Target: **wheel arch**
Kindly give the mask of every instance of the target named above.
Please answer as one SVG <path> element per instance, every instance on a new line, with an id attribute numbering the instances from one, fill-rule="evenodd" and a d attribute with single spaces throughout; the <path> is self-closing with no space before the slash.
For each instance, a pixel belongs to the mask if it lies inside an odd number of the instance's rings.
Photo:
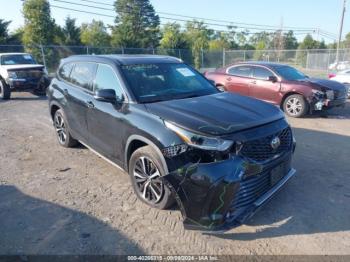
<path id="1" fill-rule="evenodd" d="M 125 150 L 125 155 L 124 160 L 125 158 L 124 165 L 124 169 L 129 172 L 129 161 L 133 152 L 134 152 L 138 149 L 144 146 L 151 146 L 153 149 L 158 155 L 163 165 L 165 173 L 168 174 L 169 172 L 167 164 L 164 157 L 159 148 L 156 144 L 149 139 L 143 136 L 139 135 L 131 135 L 128 139 L 126 143 Z"/>
<path id="2" fill-rule="evenodd" d="M 304 97 L 305 101 L 309 104 L 309 103 L 305 96 L 300 92 L 295 91 L 291 91 L 287 93 L 282 97 L 280 105 L 280 109 L 284 110 L 283 109 L 283 106 L 285 101 L 289 96 L 294 95 L 300 95 Z"/>
<path id="3" fill-rule="evenodd" d="M 57 111 L 62 108 L 58 103 L 52 102 L 50 105 L 50 114 L 52 121 L 54 118 L 54 116 L 56 112 Z"/>

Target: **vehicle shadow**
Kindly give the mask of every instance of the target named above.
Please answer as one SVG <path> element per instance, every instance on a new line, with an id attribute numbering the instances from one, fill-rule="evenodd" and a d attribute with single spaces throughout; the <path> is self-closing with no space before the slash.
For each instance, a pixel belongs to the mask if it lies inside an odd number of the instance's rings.
<path id="1" fill-rule="evenodd" d="M 350 231 L 350 207 L 349 203 L 350 199 L 350 171 L 349 166 L 350 136 L 346 136 L 329 133 L 296 128 L 294 132 L 298 142 L 293 164 L 297 171 L 297 176 L 290 181 L 288 185 L 284 188 L 246 224 L 254 228 L 247 232 L 243 227 L 235 229 L 225 234 L 218 234 L 213 236 L 225 239 L 248 241 L 258 239 L 272 238 L 281 236 L 292 235 L 303 235 L 320 233 Z"/>
<path id="2" fill-rule="evenodd" d="M 0 185 L 0 230 L 1 234 L 0 241 L 0 255 L 32 255 L 37 254 L 44 255 L 109 255 L 144 254 L 143 250 L 116 229 L 97 219 L 84 213 L 67 208 L 26 195 L 13 186 Z"/>
<path id="3" fill-rule="evenodd" d="M 8 103 L 12 101 L 12 102 L 15 101 L 43 101 L 47 100 L 47 97 L 45 96 L 37 96 L 31 95 L 33 96 L 21 96 L 11 97 L 11 99 L 7 100 L 0 100 L 0 104 L 3 103 Z"/>

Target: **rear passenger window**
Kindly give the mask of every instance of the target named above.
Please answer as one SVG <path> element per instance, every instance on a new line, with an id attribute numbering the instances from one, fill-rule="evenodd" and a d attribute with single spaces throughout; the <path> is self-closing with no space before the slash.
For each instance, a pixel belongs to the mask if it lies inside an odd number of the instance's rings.
<path id="1" fill-rule="evenodd" d="M 92 91 L 92 81 L 93 81 L 97 65 L 93 63 L 76 63 L 76 64 L 71 74 L 70 78 L 72 83 L 85 89 Z"/>
<path id="2" fill-rule="evenodd" d="M 259 67 L 255 67 L 254 69 L 254 73 L 253 74 L 254 78 L 265 80 L 268 80 L 269 77 L 274 75 L 273 74 L 271 71 L 270 71 L 264 68 Z"/>
<path id="3" fill-rule="evenodd" d="M 66 63 L 68 64 L 64 64 L 59 70 L 58 74 L 60 78 L 66 81 L 70 81 L 70 74 L 72 70 L 74 64 L 72 63 Z"/>
<path id="4" fill-rule="evenodd" d="M 231 75 L 243 77 L 251 77 L 252 72 L 252 68 L 249 66 L 237 66 L 229 69 L 228 73 Z"/>

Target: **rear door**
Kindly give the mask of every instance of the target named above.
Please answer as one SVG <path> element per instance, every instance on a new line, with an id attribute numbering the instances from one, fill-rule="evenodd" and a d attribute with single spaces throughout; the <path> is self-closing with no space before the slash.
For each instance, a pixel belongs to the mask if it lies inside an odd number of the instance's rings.
<path id="1" fill-rule="evenodd" d="M 96 99 L 92 98 L 90 102 L 92 106 L 88 111 L 87 117 L 89 132 L 89 144 L 97 151 L 111 160 L 117 160 L 120 164 L 124 156 L 124 148 L 122 148 L 122 139 L 126 125 L 125 116 L 128 112 L 126 109 L 127 104 L 121 103 L 114 103 L 98 101 Z M 110 65 L 104 64 L 99 64 L 96 72 L 96 76 L 94 80 L 94 92 L 103 89 L 114 89 L 118 98 L 125 97 L 116 69 Z"/>
<path id="2" fill-rule="evenodd" d="M 62 90 L 67 102 L 65 113 L 73 136 L 77 139 L 83 142 L 87 143 L 88 139 L 87 112 L 87 111 L 90 106 L 88 102 L 92 99 L 93 95 L 92 88 L 92 84 L 94 77 L 96 69 L 96 63 L 81 62 L 77 62 L 72 70 L 71 75 L 70 73 L 69 83 L 65 85 L 64 89 Z"/>
<path id="3" fill-rule="evenodd" d="M 280 90 L 280 85 L 281 87 L 280 81 L 273 81 L 269 80 L 270 77 L 274 77 L 278 79 L 276 75 L 270 70 L 264 67 L 254 66 L 253 69 L 253 79 L 251 82 L 250 91 L 250 95 L 255 98 L 274 104 L 279 104 L 281 99 Z"/>
<path id="4" fill-rule="evenodd" d="M 227 91 L 237 93 L 242 95 L 249 96 L 250 94 L 249 90 L 250 84 L 252 80 L 252 67 L 248 65 L 241 65 L 239 66 L 234 66 L 230 68 L 227 69 L 226 85 L 225 86 L 227 90 Z"/>

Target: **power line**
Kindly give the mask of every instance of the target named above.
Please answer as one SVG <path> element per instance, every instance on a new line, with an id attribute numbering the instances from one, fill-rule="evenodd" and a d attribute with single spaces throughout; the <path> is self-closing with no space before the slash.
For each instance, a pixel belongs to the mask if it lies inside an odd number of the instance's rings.
<path id="1" fill-rule="evenodd" d="M 203 24 L 213 26 L 230 28 L 229 27 L 241 28 L 244 29 L 257 30 L 272 31 L 276 31 L 276 29 L 268 28 L 250 27 L 246 26 L 242 26 L 226 25 L 215 23 L 210 23 L 202 21 Z M 72 5 L 83 6 L 91 8 L 99 9 L 100 10 L 115 11 L 114 9 L 99 7 L 83 4 L 76 3 L 68 1 L 60 0 L 52 0 L 54 1 L 68 4 Z M 167 20 L 183 22 L 191 22 L 190 20 L 161 16 L 159 16 L 159 18 Z M 307 31 L 309 32 L 314 29 L 296 29 L 293 31 Z M 120 11 L 118 12 L 125 13 L 129 13 L 131 12 L 125 11 L 118 10 Z M 96 1 L 85 0 L 84 1 L 94 2 Z M 196 18 L 194 17 L 188 17 L 191 18 Z M 200 20 L 201 18 L 196 17 Z M 189 16 L 185 16 L 183 17 L 187 17 Z M 287 31 L 289 30 L 285 30 L 283 31 Z M 206 19 L 209 20 L 211 19 Z"/>
<path id="2" fill-rule="evenodd" d="M 111 15 L 100 13 L 71 8 L 60 6 L 55 5 L 51 5 L 51 7 L 77 12 L 88 14 L 91 14 L 110 18 L 114 18 L 116 17 L 115 15 Z M 298 35 L 302 35 L 310 33 L 314 33 L 314 30 L 296 30 L 299 32 Z M 227 30 L 223 30 L 211 29 L 219 33 L 229 33 L 231 32 Z M 325 37 L 334 40 L 335 38 L 331 36 L 327 35 L 327 33 L 322 33 L 320 30 L 320 34 Z M 54 0 L 54 1 L 72 4 L 71 2 L 66 1 L 62 0 Z M 166 19 L 173 20 L 173 18 L 163 17 L 163 19 Z M 187 20 L 181 19 L 182 22 L 190 22 Z M 250 32 L 246 32 L 247 35 L 251 34 L 255 34 Z M 259 28 L 254 28 L 255 31 L 256 30 L 263 30 Z M 211 25 L 213 25 L 217 26 L 217 24 L 215 24 L 209 23 Z M 161 23 L 161 25 L 165 25 L 167 24 Z M 109 10 L 107 11 L 111 11 L 113 10 Z M 272 34 L 274 33 L 270 33 L 268 34 Z M 73 3 L 73 4 L 77 4 L 75 3 Z M 178 21 L 178 19 L 175 20 Z M 254 29 L 253 28 L 249 28 L 252 29 Z M 87 1 L 89 0 L 84 0 Z M 204 23 L 207 24 L 208 24 L 208 23 Z M 223 26 L 225 25 L 220 25 Z"/>
<path id="3" fill-rule="evenodd" d="M 234 24 L 241 25 L 250 26 L 254 26 L 272 28 L 277 29 L 280 27 L 273 25 L 258 24 L 246 23 L 232 21 L 215 19 L 199 17 L 183 15 L 173 13 L 156 11 L 158 12 L 155 13 L 167 15 L 180 17 L 193 19 L 200 20 L 211 21 L 215 22 L 228 23 L 231 25 L 229 26 L 234 26 Z M 114 7 L 114 5 L 112 4 L 105 3 L 89 0 L 78 0 L 80 1 L 98 4 L 101 5 L 110 6 Z M 292 27 L 294 26 L 284 26 L 284 28 L 291 29 L 298 29 L 311 30 L 315 30 L 315 28 L 294 27 Z"/>

